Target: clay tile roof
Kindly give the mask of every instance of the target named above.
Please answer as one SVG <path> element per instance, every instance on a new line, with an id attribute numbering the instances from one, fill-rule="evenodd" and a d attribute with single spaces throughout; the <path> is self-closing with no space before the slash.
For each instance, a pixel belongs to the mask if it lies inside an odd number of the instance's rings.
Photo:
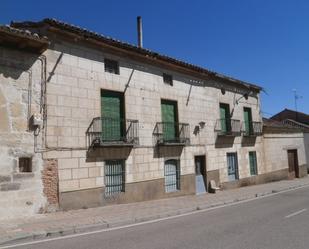
<path id="1" fill-rule="evenodd" d="M 75 25 L 54 19 L 50 18 L 46 18 L 41 21 L 37 22 L 25 21 L 27 22 L 12 22 L 11 25 L 18 28 L 30 28 L 43 26 L 45 24 L 58 28 L 62 30 L 80 35 L 86 38 L 91 38 L 108 44 L 116 47 L 129 50 L 143 55 L 149 57 L 160 60 L 195 71 L 196 72 L 204 74 L 231 82 L 235 84 L 241 85 L 244 87 L 258 91 L 263 90 L 260 86 L 253 84 L 224 75 L 207 69 L 184 61 L 176 59 L 166 55 L 162 54 L 143 48 L 138 47 L 135 45 L 112 38 L 80 27 Z"/>
<path id="2" fill-rule="evenodd" d="M 29 31 L 29 30 L 15 28 L 7 25 L 0 25 L 0 45 L 7 47 L 11 47 L 17 49 L 29 51 L 37 53 L 41 53 L 48 47 L 49 43 L 48 38 L 46 37 L 41 37 L 37 34 Z"/>
<path id="3" fill-rule="evenodd" d="M 38 34 L 30 32 L 29 30 L 24 30 L 15 28 L 8 25 L 0 25 L 0 31 L 4 33 L 12 34 L 18 36 L 27 38 L 35 40 L 42 42 L 48 42 L 48 38 L 46 37 L 40 37 Z"/>

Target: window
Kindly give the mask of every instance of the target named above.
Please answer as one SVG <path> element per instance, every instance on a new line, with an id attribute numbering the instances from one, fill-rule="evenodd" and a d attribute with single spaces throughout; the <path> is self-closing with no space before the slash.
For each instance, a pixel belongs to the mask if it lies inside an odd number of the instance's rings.
<path id="1" fill-rule="evenodd" d="M 109 196 L 123 192 L 125 192 L 125 168 L 124 170 L 125 165 L 124 160 L 109 160 L 105 162 L 105 196 Z"/>
<path id="2" fill-rule="evenodd" d="M 249 157 L 250 173 L 252 175 L 256 175 L 258 174 L 257 169 L 257 162 L 256 153 L 255 151 L 251 151 L 250 153 L 249 151 Z"/>
<path id="3" fill-rule="evenodd" d="M 32 158 L 28 157 L 20 157 L 19 160 L 19 172 L 32 172 Z"/>
<path id="4" fill-rule="evenodd" d="M 173 86 L 173 79 L 172 75 L 171 75 L 164 73 L 163 74 L 163 79 L 164 83 L 168 84 L 172 86 Z"/>
<path id="5" fill-rule="evenodd" d="M 105 68 L 105 72 L 113 73 L 115 74 L 119 74 L 119 65 L 118 61 L 113 60 L 109 59 L 104 59 Z"/>
<path id="6" fill-rule="evenodd" d="M 244 122 L 245 134 L 248 135 L 252 135 L 253 131 L 252 116 L 251 108 L 244 107 Z"/>
<path id="7" fill-rule="evenodd" d="M 221 132 L 226 133 L 228 133 L 232 131 L 231 121 L 230 112 L 229 104 L 220 103 L 220 118 L 221 128 Z"/>
<path id="8" fill-rule="evenodd" d="M 180 190 L 180 176 L 179 161 L 174 159 L 169 160 L 165 161 L 164 169 L 165 183 L 165 191 L 168 192 L 174 192 L 178 190 Z"/>
<path id="9" fill-rule="evenodd" d="M 178 124 L 177 126 L 178 115 L 177 102 L 175 101 L 165 100 L 161 100 L 161 107 L 162 125 L 163 137 L 164 141 L 169 142 L 177 142 L 178 137 L 179 139 Z"/>
<path id="10" fill-rule="evenodd" d="M 103 141 L 122 141 L 124 138 L 125 123 L 124 120 L 125 113 L 124 112 L 124 98 L 123 93 L 116 92 L 112 91 L 102 90 L 101 93 L 101 119 L 102 133 L 101 137 Z"/>

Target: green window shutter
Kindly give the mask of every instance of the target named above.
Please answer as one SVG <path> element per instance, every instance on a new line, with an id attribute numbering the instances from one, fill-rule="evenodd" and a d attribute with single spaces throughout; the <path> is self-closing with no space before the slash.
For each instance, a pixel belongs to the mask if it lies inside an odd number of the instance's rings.
<path id="1" fill-rule="evenodd" d="M 244 108 L 244 120 L 245 128 L 245 132 L 248 134 L 252 133 L 252 120 L 251 109 L 249 108 Z"/>
<path id="2" fill-rule="evenodd" d="M 103 91 L 101 97 L 101 105 L 102 127 L 102 139 L 106 141 L 119 140 L 122 138 L 124 125 L 123 114 L 123 95 L 119 93 L 108 91 Z"/>
<path id="3" fill-rule="evenodd" d="M 221 106 L 220 108 L 220 112 L 221 126 L 221 130 L 222 132 L 226 132 L 227 131 L 226 118 L 226 110 L 225 108 Z"/>
<path id="4" fill-rule="evenodd" d="M 172 141 L 175 140 L 176 136 L 176 104 L 173 102 L 166 101 L 162 101 L 161 106 L 161 110 L 163 126 L 163 136 L 164 140 Z"/>
<path id="5" fill-rule="evenodd" d="M 257 175 L 257 165 L 256 152 L 249 152 L 249 158 L 250 170 L 250 174 L 253 175 Z"/>
<path id="6" fill-rule="evenodd" d="M 220 104 L 220 114 L 221 126 L 221 130 L 222 132 L 226 132 L 231 130 L 231 124 L 230 120 L 229 105 L 227 104 Z"/>

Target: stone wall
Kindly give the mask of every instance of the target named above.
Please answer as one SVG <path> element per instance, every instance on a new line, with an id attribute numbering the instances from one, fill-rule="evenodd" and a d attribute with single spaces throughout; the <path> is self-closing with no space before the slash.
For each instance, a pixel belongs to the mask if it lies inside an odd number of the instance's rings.
<path id="1" fill-rule="evenodd" d="M 250 176 L 248 156 L 248 151 L 256 151 L 258 164 L 262 174 L 265 170 L 260 138 L 246 140 L 241 137 L 237 137 L 231 141 L 219 141 L 214 131 L 217 121 L 220 117 L 219 108 L 219 103 L 229 103 L 233 119 L 243 120 L 243 107 L 251 107 L 253 121 L 261 121 L 259 95 L 251 95 L 247 100 L 242 96 L 247 90 L 221 82 L 199 79 L 143 63 L 116 56 L 104 50 L 97 50 L 62 41 L 53 41 L 51 48 L 45 54 L 48 58 L 47 72 L 51 75 L 47 84 L 47 107 L 48 111 L 47 128 L 47 145 L 49 149 L 62 148 L 66 151 L 52 151 L 44 154 L 44 158 L 57 158 L 59 171 L 59 189 L 60 193 L 82 190 L 104 188 L 104 160 L 121 158 L 126 159 L 126 184 L 163 179 L 164 175 L 164 161 L 170 158 L 179 158 L 182 176 L 195 174 L 194 155 L 206 155 L 207 171 L 218 170 L 220 182 L 227 181 L 227 171 L 226 152 L 238 152 L 240 178 Z M 100 97 L 101 89 L 124 92 L 125 98 L 125 114 L 127 119 L 139 119 L 139 145 L 131 149 L 106 148 L 87 154 L 85 139 L 85 133 L 93 118 L 101 115 L 101 108 Z M 154 147 L 152 134 L 156 123 L 161 121 L 161 99 L 177 100 L 179 122 L 190 123 L 190 145 L 183 148 L 159 148 Z M 118 61 L 120 66 L 120 75 L 104 72 L 104 58 L 114 59 Z M 163 73 L 173 74 L 173 87 L 164 83 L 162 77 Z M 222 87 L 226 89 L 225 95 L 221 91 Z M 200 122 L 205 122 L 205 126 L 201 126 Z"/>
<path id="2" fill-rule="evenodd" d="M 40 112 L 41 90 L 41 79 L 42 65 L 37 55 L 2 47 L 0 47 L 0 115 L 1 119 L 0 126 L 0 176 L 3 178 L 9 177 L 10 183 L 4 182 L 0 182 L 1 185 L 10 184 L 15 186 L 15 190 L 6 192 L 0 191 L 1 206 L 5 208 L 1 212 L 1 217 L 14 217 L 31 215 L 37 212 L 45 206 L 46 200 L 43 194 L 41 176 L 41 171 L 43 167 L 42 155 L 39 153 L 35 153 L 35 137 L 32 131 L 29 130 L 28 123 L 30 116 L 34 113 Z M 19 157 L 30 158 L 32 166 L 32 173 L 26 173 L 19 172 Z M 42 137 L 41 134 L 37 137 L 37 147 L 42 148 Z"/>

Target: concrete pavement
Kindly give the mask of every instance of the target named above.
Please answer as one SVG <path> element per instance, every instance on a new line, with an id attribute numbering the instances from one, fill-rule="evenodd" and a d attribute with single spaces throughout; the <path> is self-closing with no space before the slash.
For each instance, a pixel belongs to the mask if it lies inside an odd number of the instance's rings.
<path id="1" fill-rule="evenodd" d="M 177 215 L 217 206 L 221 206 L 228 203 L 234 203 L 238 201 L 253 199 L 257 197 L 304 186 L 309 186 L 309 177 L 305 178 L 271 183 L 218 192 L 217 194 L 208 194 L 197 196 L 189 196 L 167 199 L 145 202 L 120 205 L 102 207 L 82 210 L 78 210 L 39 215 L 26 219 L 0 221 L 0 240 L 2 243 L 33 240 L 78 233 L 83 232 L 136 223 L 149 220 Z M 213 226 L 218 226 L 214 223 L 209 223 Z"/>

